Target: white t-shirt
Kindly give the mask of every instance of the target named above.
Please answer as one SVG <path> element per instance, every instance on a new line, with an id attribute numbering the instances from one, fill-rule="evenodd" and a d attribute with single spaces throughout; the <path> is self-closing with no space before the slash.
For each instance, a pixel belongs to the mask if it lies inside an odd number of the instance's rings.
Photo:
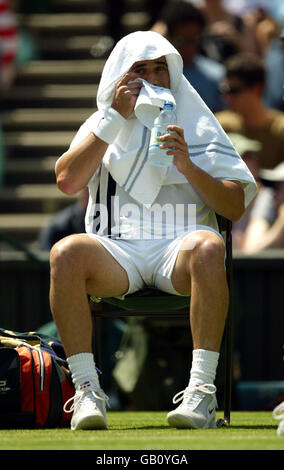
<path id="1" fill-rule="evenodd" d="M 100 166 L 88 184 L 89 194 L 89 200 L 85 219 L 86 233 L 95 233 L 99 235 L 114 238 L 141 239 L 152 239 L 165 238 L 172 239 L 184 235 L 195 226 L 200 227 L 209 226 L 218 232 L 218 225 L 215 212 L 207 206 L 189 182 L 182 184 L 168 184 L 166 175 L 163 184 L 152 206 L 145 205 L 132 198 L 112 177 L 103 162 Z M 88 119 L 79 129 L 70 146 L 73 147 L 89 134 Z M 150 139 L 145 139 L 145 147 Z M 147 191 L 147 181 L 145 181 L 145 191 Z M 246 184 L 241 181 L 242 186 Z"/>

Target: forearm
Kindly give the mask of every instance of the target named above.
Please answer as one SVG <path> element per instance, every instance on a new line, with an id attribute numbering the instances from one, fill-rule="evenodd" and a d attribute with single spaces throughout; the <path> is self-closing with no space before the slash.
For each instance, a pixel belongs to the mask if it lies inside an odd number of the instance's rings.
<path id="1" fill-rule="evenodd" d="M 77 145 L 73 148 L 69 149 L 66 153 L 62 155 L 56 166 L 56 178 L 59 189 L 68 195 L 75 194 L 85 188 L 99 166 L 109 145 L 91 132 L 87 137 L 86 137 Z"/>
<path id="2" fill-rule="evenodd" d="M 206 204 L 217 213 L 233 221 L 238 220 L 243 214 L 245 209 L 244 202 L 244 192 L 240 184 L 236 181 L 227 181 L 216 179 L 192 163 L 191 163 L 184 174 L 188 180 Z"/>
<path id="3" fill-rule="evenodd" d="M 111 106 L 104 111 L 104 116 L 93 127 L 90 127 L 91 132 L 77 145 L 70 149 L 61 157 L 56 166 L 56 174 L 58 187 L 66 194 L 75 194 L 86 186 L 99 166 L 107 149 L 109 144 L 111 144 L 115 141 L 116 137 L 127 120 L 116 110 Z"/>
<path id="4" fill-rule="evenodd" d="M 173 155 L 173 162 L 179 172 L 184 175 L 205 203 L 218 214 L 234 221 L 238 220 L 243 214 L 245 209 L 244 200 L 244 193 L 243 189 L 238 181 L 226 181 L 215 178 L 193 163 L 188 152 L 188 145 L 184 138 L 184 130 L 180 126 L 172 125 L 167 128 L 175 134 L 166 134 L 160 137 L 162 143 L 159 147 L 167 149 L 167 155 Z"/>
<path id="5" fill-rule="evenodd" d="M 266 249 L 283 248 L 284 244 L 284 221 L 280 219 L 277 219 L 274 224 L 263 233 L 259 236 L 255 238 L 253 245 L 250 249 L 246 248 L 246 253 L 251 253 L 261 251 Z"/>
<path id="6" fill-rule="evenodd" d="M 259 244 L 262 243 L 262 240 L 265 234 L 269 229 L 269 224 L 267 220 L 263 218 L 257 218 L 253 217 L 249 222 L 246 229 L 244 233 L 243 240 L 241 248 L 242 251 L 247 254 L 259 251 Z"/>

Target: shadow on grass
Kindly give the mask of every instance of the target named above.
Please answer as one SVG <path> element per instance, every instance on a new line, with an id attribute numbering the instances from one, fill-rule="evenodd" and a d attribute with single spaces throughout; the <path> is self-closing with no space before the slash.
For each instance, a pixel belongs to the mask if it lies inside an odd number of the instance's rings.
<path id="1" fill-rule="evenodd" d="M 124 431 L 135 430 L 148 430 L 171 429 L 173 429 L 166 425 L 156 425 L 158 426 L 152 425 L 148 425 L 150 426 L 138 426 L 118 427 L 115 429 Z"/>
<path id="2" fill-rule="evenodd" d="M 255 429 L 253 430 L 260 429 L 266 430 L 273 429 L 277 429 L 277 425 L 232 425 L 228 427 L 231 429 Z"/>
<path id="3" fill-rule="evenodd" d="M 192 431 L 196 431 L 196 429 L 188 428 L 174 428 L 167 425 L 151 425 L 147 426 L 138 426 L 118 427 L 112 430 L 130 431 L 129 430 L 171 430 L 175 429 L 175 431 L 186 431 L 184 430 Z M 218 428 L 210 428 L 209 430 L 237 430 L 243 429 L 244 430 L 273 430 L 277 429 L 277 425 L 231 425 L 227 427 L 226 426 Z M 199 431 L 203 431 L 206 429 L 200 429 Z"/>

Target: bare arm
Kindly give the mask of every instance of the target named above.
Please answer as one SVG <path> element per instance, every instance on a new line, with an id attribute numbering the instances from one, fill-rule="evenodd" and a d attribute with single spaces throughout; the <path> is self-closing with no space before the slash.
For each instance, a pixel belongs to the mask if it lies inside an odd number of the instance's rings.
<path id="1" fill-rule="evenodd" d="M 176 132 L 176 135 L 166 135 L 160 138 L 165 141 L 170 138 L 171 142 L 163 144 L 165 148 L 169 147 L 173 147 L 172 139 L 175 138 L 175 148 L 166 153 L 174 156 L 173 162 L 177 168 L 188 180 L 206 204 L 217 213 L 233 221 L 238 220 L 243 214 L 245 209 L 244 204 L 244 192 L 239 182 L 235 181 L 228 181 L 216 179 L 193 163 L 190 158 L 188 151 L 188 146 L 184 139 L 184 134 L 183 129 L 178 126 L 169 126 L 169 129 Z"/>
<path id="2" fill-rule="evenodd" d="M 243 246 L 242 251 L 246 253 L 253 253 L 272 248 L 283 248 L 284 244 L 284 204 L 282 204 L 279 209 L 277 218 L 271 227 L 266 220 L 262 219 L 253 219 L 248 226 L 245 237 Z"/>
<path id="3" fill-rule="evenodd" d="M 56 171 L 57 185 L 61 191 L 69 195 L 75 194 L 86 187 L 91 178 L 99 166 L 107 148 L 108 144 L 100 139 L 91 132 L 88 136 L 83 139 L 78 145 L 70 149 L 61 157 L 56 166 Z"/>
<path id="4" fill-rule="evenodd" d="M 84 188 L 90 180 L 99 166 L 106 151 L 109 144 L 100 138 L 91 131 L 88 136 L 83 139 L 79 144 L 70 149 L 62 155 L 56 166 L 56 173 L 57 185 L 61 191 L 69 195 L 75 194 Z M 127 73 L 118 84 L 116 88 L 112 104 L 112 108 L 118 112 L 122 117 L 127 118 L 133 112 L 141 84 L 129 84 L 127 83 L 138 76 L 132 73 Z"/>
<path id="5" fill-rule="evenodd" d="M 185 175 L 195 189 L 206 204 L 217 213 L 233 221 L 237 221 L 243 214 L 245 209 L 244 206 L 244 192 L 240 184 L 235 181 L 227 181 L 216 179 L 192 163 L 191 168 Z"/>

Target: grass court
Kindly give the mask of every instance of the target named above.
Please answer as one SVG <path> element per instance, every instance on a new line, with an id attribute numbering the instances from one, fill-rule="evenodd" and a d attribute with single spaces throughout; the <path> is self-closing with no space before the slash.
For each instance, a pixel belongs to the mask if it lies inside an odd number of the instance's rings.
<path id="1" fill-rule="evenodd" d="M 271 412 L 231 412 L 231 426 L 216 429 L 198 430 L 187 430 L 170 428 L 166 421 L 167 412 L 129 412 L 109 411 L 108 416 L 108 430 L 72 431 L 68 428 L 60 429 L 21 429 L 0 430 L 0 451 L 7 450 L 71 450 L 75 451 L 84 450 L 146 450 L 193 450 L 248 450 L 259 451 L 284 450 L 284 436 L 278 436 L 276 432 L 279 422 L 274 419 Z M 223 417 L 223 412 L 217 412 L 217 419 Z"/>

